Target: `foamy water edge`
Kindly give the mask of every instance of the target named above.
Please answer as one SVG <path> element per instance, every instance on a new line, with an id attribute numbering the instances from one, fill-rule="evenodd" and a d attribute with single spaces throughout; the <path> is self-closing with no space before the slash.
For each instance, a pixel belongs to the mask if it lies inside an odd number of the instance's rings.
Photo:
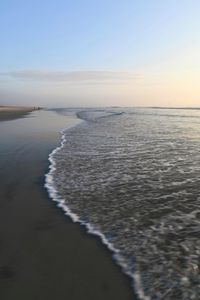
<path id="1" fill-rule="evenodd" d="M 151 300 L 150 296 L 145 295 L 142 285 L 140 274 L 137 272 L 133 273 L 129 271 L 129 268 L 120 254 L 118 249 L 115 248 L 113 244 L 109 241 L 103 233 L 97 230 L 89 223 L 82 221 L 78 215 L 72 212 L 70 208 L 66 205 L 65 200 L 60 197 L 58 192 L 55 187 L 54 184 L 53 174 L 56 169 L 56 162 L 54 159 L 54 155 L 58 152 L 63 148 L 66 141 L 65 132 L 71 128 L 81 124 L 81 123 L 86 121 L 80 119 L 80 123 L 71 126 L 66 128 L 61 131 L 61 142 L 60 146 L 56 147 L 49 155 L 48 160 L 50 163 L 48 172 L 45 176 L 45 183 L 44 185 L 48 192 L 50 198 L 54 201 L 58 203 L 57 207 L 61 208 L 67 216 L 71 218 L 74 223 L 78 223 L 86 228 L 87 233 L 93 235 L 100 237 L 103 244 L 106 245 L 108 249 L 112 252 L 112 256 L 114 260 L 121 268 L 124 274 L 128 275 L 132 280 L 132 285 L 139 298 L 142 300 Z"/>

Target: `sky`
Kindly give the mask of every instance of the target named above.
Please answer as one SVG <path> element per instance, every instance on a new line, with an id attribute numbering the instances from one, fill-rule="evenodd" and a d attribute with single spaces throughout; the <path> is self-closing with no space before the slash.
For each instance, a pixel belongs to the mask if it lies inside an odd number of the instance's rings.
<path id="1" fill-rule="evenodd" d="M 90 106 L 200 106 L 200 0 L 194 0 L 70 0 L 0 0 L 0 104 L 33 105 L 55 107 Z"/>

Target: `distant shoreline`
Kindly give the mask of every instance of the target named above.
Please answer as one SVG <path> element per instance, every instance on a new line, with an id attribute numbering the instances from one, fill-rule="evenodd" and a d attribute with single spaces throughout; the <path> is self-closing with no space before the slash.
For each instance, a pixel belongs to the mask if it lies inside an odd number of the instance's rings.
<path id="1" fill-rule="evenodd" d="M 34 107 L 16 106 L 8 106 L 0 105 L 0 121 L 6 121 L 15 119 L 24 117 L 25 116 L 31 112 L 35 110 L 39 110 L 42 108 L 38 107 Z"/>

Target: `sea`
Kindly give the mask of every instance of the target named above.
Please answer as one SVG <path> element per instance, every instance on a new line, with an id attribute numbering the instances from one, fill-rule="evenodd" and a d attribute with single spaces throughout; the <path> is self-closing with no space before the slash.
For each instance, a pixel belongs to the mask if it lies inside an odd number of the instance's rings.
<path id="1" fill-rule="evenodd" d="M 125 273 L 132 277 L 134 289 L 141 300 L 180 300 L 200 299 L 200 109 L 127 108 L 112 107 L 95 109 L 86 108 L 72 109 L 57 109 L 56 113 L 68 116 L 75 116 L 80 119 L 79 123 L 63 131 L 61 144 L 49 155 L 50 169 L 46 177 L 46 186 L 50 195 L 74 222 L 78 222 L 87 228 L 88 233 L 98 235 L 111 251 L 115 260 L 122 268 Z"/>

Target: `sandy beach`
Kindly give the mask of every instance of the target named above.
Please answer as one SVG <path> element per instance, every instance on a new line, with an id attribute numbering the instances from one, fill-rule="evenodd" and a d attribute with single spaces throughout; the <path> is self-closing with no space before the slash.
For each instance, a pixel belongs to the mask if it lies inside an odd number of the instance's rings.
<path id="1" fill-rule="evenodd" d="M 60 299 L 79 300 L 131 300 L 135 299 L 131 285 L 131 281 L 114 262 L 111 254 L 98 238 L 87 234 L 84 228 L 78 224 L 74 224 L 49 198 L 44 186 L 44 175 L 48 170 L 48 155 L 60 142 L 60 130 L 78 121 L 57 114 L 52 111 L 34 111 L 28 117 L 0 123 L 0 255 L 0 299 L 7 300 L 51 300 Z"/>

